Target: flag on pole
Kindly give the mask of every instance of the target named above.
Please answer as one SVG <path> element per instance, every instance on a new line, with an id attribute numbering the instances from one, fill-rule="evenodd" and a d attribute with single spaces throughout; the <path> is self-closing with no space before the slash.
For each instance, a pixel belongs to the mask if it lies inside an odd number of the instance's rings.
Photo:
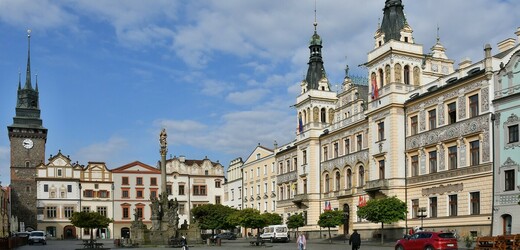
<path id="1" fill-rule="evenodd" d="M 303 124 L 302 119 L 303 118 L 299 117 L 299 121 L 298 128 L 299 133 L 302 133 L 303 131 Z"/>
<path id="2" fill-rule="evenodd" d="M 378 97 L 378 88 L 375 75 L 372 75 L 372 80 L 371 78 L 372 84 L 372 96 L 371 94 L 372 99 L 377 99 Z"/>
<path id="3" fill-rule="evenodd" d="M 325 204 L 324 211 L 328 211 L 332 210 L 330 201 L 325 201 Z"/>

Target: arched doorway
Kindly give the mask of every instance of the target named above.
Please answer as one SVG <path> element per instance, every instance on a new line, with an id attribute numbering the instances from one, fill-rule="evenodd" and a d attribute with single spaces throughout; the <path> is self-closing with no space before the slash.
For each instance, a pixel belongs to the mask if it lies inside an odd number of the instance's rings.
<path id="1" fill-rule="evenodd" d="M 66 225 L 63 230 L 64 234 L 64 236 L 63 234 L 64 239 L 76 239 L 76 229 L 75 227 L 71 225 Z"/>
<path id="2" fill-rule="evenodd" d="M 130 238 L 130 229 L 128 227 L 125 227 L 121 228 L 121 238 Z"/>
<path id="3" fill-rule="evenodd" d="M 502 215 L 502 234 L 505 235 L 509 235 L 511 234 L 512 220 L 512 216 L 508 214 L 504 214 L 506 215 Z"/>
<path id="4" fill-rule="evenodd" d="M 345 236 L 349 234 L 349 230 L 350 212 L 349 206 L 346 202 L 344 205 L 343 203 L 343 227 L 344 231 L 343 233 Z"/>

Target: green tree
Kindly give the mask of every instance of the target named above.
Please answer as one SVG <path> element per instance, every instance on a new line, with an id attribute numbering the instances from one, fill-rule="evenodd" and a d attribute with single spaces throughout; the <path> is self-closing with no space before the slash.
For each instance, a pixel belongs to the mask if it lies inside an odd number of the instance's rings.
<path id="1" fill-rule="evenodd" d="M 199 225 L 200 229 L 211 229 L 214 236 L 215 230 L 228 229 L 234 228 L 238 224 L 232 224 L 228 219 L 229 216 L 237 210 L 227 206 L 219 204 L 205 204 L 191 209 L 191 213 L 194 219 Z"/>
<path id="2" fill-rule="evenodd" d="M 394 196 L 395 197 L 387 197 L 380 199 L 372 199 L 367 202 L 365 206 L 358 208 L 357 215 L 362 218 L 374 223 L 381 223 L 381 244 L 383 244 L 384 231 L 384 224 L 393 223 L 405 219 L 406 217 L 407 210 L 405 202 L 401 201 L 401 200 Z"/>
<path id="3" fill-rule="evenodd" d="M 293 233 L 296 235 L 294 237 L 296 240 L 297 236 L 297 232 L 299 231 L 299 227 L 301 227 L 305 225 L 305 218 L 304 218 L 302 213 L 297 213 L 299 214 L 294 214 L 290 216 L 287 220 L 287 227 L 291 229 L 295 229 L 297 230 Z"/>
<path id="4" fill-rule="evenodd" d="M 97 212 L 74 212 L 71 217 L 70 220 L 73 225 L 80 228 L 85 228 L 90 230 L 90 239 L 92 242 L 93 238 L 93 234 L 92 230 L 96 228 L 106 228 L 112 221 L 112 219 L 106 217 Z"/>
<path id="5" fill-rule="evenodd" d="M 343 222 L 343 213 L 340 211 L 332 210 L 328 210 L 321 214 L 318 221 L 318 225 L 321 227 L 326 227 L 328 228 L 329 240 L 329 244 L 331 241 L 331 234 L 330 229 L 331 227 L 335 227 L 342 224 Z"/>
<path id="6" fill-rule="evenodd" d="M 253 208 L 244 208 L 246 209 L 238 210 L 228 217 L 229 223 L 232 224 L 239 225 L 245 228 L 257 229 L 257 238 L 260 239 L 260 229 L 268 225 L 268 223 L 265 217 L 261 215 L 259 211 Z"/>
<path id="7" fill-rule="evenodd" d="M 283 221 L 281 216 L 279 214 L 273 213 L 264 213 L 260 215 L 266 220 L 267 225 L 277 225 L 282 224 Z"/>

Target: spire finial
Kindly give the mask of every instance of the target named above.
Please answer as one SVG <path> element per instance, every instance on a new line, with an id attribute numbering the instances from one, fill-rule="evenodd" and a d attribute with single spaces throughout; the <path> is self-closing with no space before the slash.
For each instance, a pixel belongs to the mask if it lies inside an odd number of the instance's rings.
<path id="1" fill-rule="evenodd" d="M 382 18 L 378 18 L 377 30 L 378 29 L 382 28 L 381 27 L 381 21 L 380 23 L 381 19 Z"/>
<path id="2" fill-rule="evenodd" d="M 38 91 L 38 75 L 36 72 L 35 78 L 36 76 L 35 90 Z"/>
<path id="3" fill-rule="evenodd" d="M 438 44 L 440 41 L 439 29 L 439 25 L 437 23 L 437 37 L 436 40 Z"/>
<path id="4" fill-rule="evenodd" d="M 27 30 L 28 44 L 28 58 L 27 63 L 26 80 L 25 87 L 23 88 L 30 89 L 32 88 L 31 79 L 30 62 L 30 44 L 31 30 L 29 29 Z"/>
<path id="5" fill-rule="evenodd" d="M 317 12 L 316 8 L 317 4 L 316 5 L 316 0 L 315 1 L 315 6 L 314 10 L 315 14 L 315 17 L 313 25 L 314 25 L 315 32 L 317 32 L 317 24 L 318 26 L 317 19 Z"/>
<path id="6" fill-rule="evenodd" d="M 21 87 L 21 72 L 19 67 L 18 71 L 19 77 L 19 83 L 18 88 L 20 91 Z"/>

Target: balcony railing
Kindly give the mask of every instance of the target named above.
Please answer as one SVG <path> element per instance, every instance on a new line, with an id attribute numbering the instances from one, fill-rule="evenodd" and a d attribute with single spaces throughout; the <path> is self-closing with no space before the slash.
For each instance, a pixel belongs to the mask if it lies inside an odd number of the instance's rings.
<path id="1" fill-rule="evenodd" d="M 366 191 L 374 191 L 388 189 L 389 187 L 389 180 L 387 179 L 381 179 L 377 180 L 367 181 L 365 186 L 364 189 Z"/>
<path id="2" fill-rule="evenodd" d="M 291 172 L 285 173 L 278 176 L 277 177 L 277 182 L 278 184 L 287 183 L 292 181 L 296 181 L 297 179 L 297 171 L 293 171 Z"/>

